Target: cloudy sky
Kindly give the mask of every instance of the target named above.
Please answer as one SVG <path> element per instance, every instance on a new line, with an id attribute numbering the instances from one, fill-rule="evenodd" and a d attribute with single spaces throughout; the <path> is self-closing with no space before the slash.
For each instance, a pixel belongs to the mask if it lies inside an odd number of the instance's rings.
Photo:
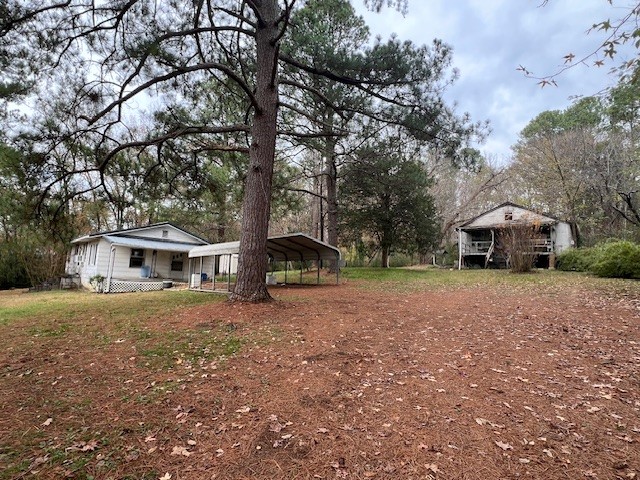
<path id="1" fill-rule="evenodd" d="M 521 64 L 539 77 L 553 73 L 562 66 L 564 54 L 573 53 L 577 59 L 595 50 L 605 36 L 597 32 L 587 35 L 587 30 L 595 23 L 609 18 L 613 20 L 621 17 L 629 0 L 613 0 L 613 7 L 605 0 L 552 0 L 545 6 L 541 6 L 542 0 L 409 0 L 409 12 L 404 16 L 388 8 L 377 14 L 362 8 L 362 0 L 354 0 L 355 7 L 365 18 L 373 34 L 386 38 L 395 32 L 400 39 L 422 44 L 430 44 L 433 38 L 440 38 L 453 47 L 454 66 L 460 71 L 460 78 L 448 93 L 447 97 L 458 104 L 458 112 L 469 112 L 474 120 L 490 120 L 492 133 L 479 150 L 505 164 L 510 156 L 510 148 L 517 140 L 519 132 L 540 112 L 553 109 L 562 109 L 570 105 L 572 96 L 594 94 L 616 81 L 614 76 L 608 75 L 610 63 L 601 68 L 580 65 L 565 72 L 557 79 L 558 87 L 540 87 L 535 80 L 525 78 L 516 68 Z"/>

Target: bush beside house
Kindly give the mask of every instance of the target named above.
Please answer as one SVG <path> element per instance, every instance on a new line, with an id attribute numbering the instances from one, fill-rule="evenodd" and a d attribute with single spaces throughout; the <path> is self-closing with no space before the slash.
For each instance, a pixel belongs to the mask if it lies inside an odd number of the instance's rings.
<path id="1" fill-rule="evenodd" d="M 600 277 L 621 278 L 640 278 L 640 245 L 632 242 L 615 240 L 605 242 L 590 248 L 570 249 L 558 256 L 557 267 L 561 270 L 590 272 Z"/>

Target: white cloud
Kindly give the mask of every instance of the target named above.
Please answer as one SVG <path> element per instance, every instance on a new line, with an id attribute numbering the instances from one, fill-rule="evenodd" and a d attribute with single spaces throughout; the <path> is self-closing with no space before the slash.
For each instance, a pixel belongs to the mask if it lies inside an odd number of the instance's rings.
<path id="1" fill-rule="evenodd" d="M 560 0 L 549 2 L 541 8 L 541 0 L 431 0 L 427 1 L 409 0 L 409 12 L 404 19 L 398 12 L 388 9 L 379 14 L 366 11 L 359 0 L 354 0 L 357 10 L 364 15 L 371 27 L 372 35 L 380 34 L 384 39 L 394 32 L 402 39 L 409 39 L 418 44 L 427 44 L 439 37 L 454 48 L 454 66 L 460 70 L 460 80 L 448 91 L 447 98 L 458 103 L 460 112 L 468 111 L 474 120 L 491 120 L 493 133 L 481 149 L 488 154 L 503 157 L 510 155 L 510 146 L 516 142 L 519 131 L 541 111 L 567 108 L 573 95 L 590 95 L 615 82 L 615 78 L 607 75 L 608 68 L 577 66 L 563 73 L 558 79 L 559 86 L 541 89 L 534 80 L 525 78 L 516 68 L 521 64 L 538 75 L 550 75 L 562 67 L 562 57 L 571 52 L 578 56 L 590 53 L 603 41 L 603 35 L 596 32 L 586 33 L 593 23 L 621 15 L 622 11 L 610 5 L 602 0 Z"/>

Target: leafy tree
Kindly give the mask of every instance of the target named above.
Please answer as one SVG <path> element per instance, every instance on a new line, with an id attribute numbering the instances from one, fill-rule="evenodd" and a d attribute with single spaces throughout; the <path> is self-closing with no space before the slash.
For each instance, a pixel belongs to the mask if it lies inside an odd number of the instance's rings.
<path id="1" fill-rule="evenodd" d="M 59 276 L 63 273 L 67 247 L 78 220 L 69 206 L 63 205 L 61 197 L 51 197 L 41 208 L 42 214 L 39 218 L 35 216 L 35 200 L 40 187 L 39 180 L 42 174 L 43 157 L 39 154 L 30 152 L 24 153 L 0 143 L 0 288 L 20 286 L 36 285 Z M 56 211 L 64 214 L 54 215 Z"/>
<path id="2" fill-rule="evenodd" d="M 447 136 L 452 155 L 470 128 L 466 116 L 452 125 L 434 121 L 433 112 L 448 111 L 440 101 L 441 83 L 389 88 L 398 77 L 387 78 L 380 67 L 392 63 L 395 56 L 412 52 L 402 64 L 400 79 L 425 71 L 424 60 L 432 58 L 430 50 L 394 40 L 373 46 L 355 69 L 335 71 L 310 64 L 305 58 L 297 59 L 296 48 L 285 49 L 296 0 L 249 0 L 245 2 L 203 0 L 190 3 L 159 3 L 153 0 L 89 3 L 73 0 L 66 2 L 8 2 L 2 5 L 6 12 L 0 27 L 2 56 L 20 58 L 10 76 L 30 80 L 43 100 L 38 106 L 37 142 L 44 152 L 48 169 L 43 194 L 65 198 L 99 189 L 107 190 L 108 168 L 126 149 L 164 149 L 177 139 L 190 139 L 191 145 L 206 144 L 206 151 L 238 152 L 247 155 L 241 223 L 239 273 L 233 298 L 241 300 L 262 300 L 270 298 L 264 284 L 266 243 L 269 224 L 277 136 L 302 139 L 309 134 L 304 125 L 289 125 L 288 131 L 279 131 L 280 120 L 288 111 L 299 113 L 295 107 L 279 100 L 284 71 L 298 78 L 294 90 L 312 84 L 309 79 L 322 77 L 376 99 L 377 113 L 392 113 L 424 140 L 437 141 Z M 134 114 L 141 104 L 160 109 L 181 104 L 187 99 L 202 98 L 211 91 L 231 104 L 233 111 L 213 110 L 218 114 L 206 116 L 173 115 L 163 128 L 147 135 L 128 138 Z M 438 78 L 447 67 L 447 61 L 430 63 L 429 78 Z M 435 43 L 434 58 L 448 60 L 448 48 Z M 67 153 L 77 151 L 80 144 L 92 154 L 72 158 Z M 380 8 L 384 2 L 371 1 L 371 8 Z M 408 95 L 413 99 L 406 105 L 403 100 Z M 405 2 L 385 2 L 398 6 Z"/>
<path id="3" fill-rule="evenodd" d="M 524 128 L 519 141 L 515 148 L 516 156 L 510 168 L 511 175 L 518 179 L 517 184 L 520 190 L 520 196 L 517 201 L 530 207 L 581 225 L 588 237 L 600 228 L 602 217 L 596 213 L 597 203 L 590 186 L 587 173 L 597 157 L 598 143 L 597 131 L 602 121 L 603 106 L 598 98 L 585 98 L 563 111 L 549 111 L 541 113 Z"/>
<path id="4" fill-rule="evenodd" d="M 586 243 L 591 244 L 610 236 L 626 237 L 635 233 L 628 226 L 640 226 L 640 204 L 636 194 L 640 189 L 640 172 L 637 160 L 639 151 L 637 120 L 637 86 L 625 82 L 613 89 L 604 97 L 583 99 L 565 110 L 544 112 L 530 122 L 522 132 L 520 140 L 515 148 L 516 156 L 510 168 L 511 175 L 516 178 L 521 197 L 517 201 L 575 222 L 580 226 Z"/>
<path id="5" fill-rule="evenodd" d="M 428 191 L 431 182 L 422 163 L 400 151 L 398 138 L 388 138 L 382 141 L 371 144 L 358 151 L 354 162 L 345 165 L 343 173 L 344 182 L 341 191 L 341 203 L 343 207 L 341 226 L 345 236 L 355 243 L 364 236 L 373 239 L 382 254 L 382 267 L 389 267 L 389 255 L 393 250 L 424 253 L 434 246 L 438 239 L 438 229 L 434 202 Z"/>
<path id="6" fill-rule="evenodd" d="M 471 124 L 466 116 L 458 116 L 447 106 L 442 97 L 443 90 L 455 79 L 455 74 L 450 70 L 451 52 L 448 46 L 437 40 L 431 45 L 419 47 L 392 37 L 387 43 L 377 40 L 371 45 L 369 32 L 362 18 L 358 17 L 349 3 L 344 0 L 311 0 L 292 16 L 292 26 L 289 31 L 291 41 L 282 46 L 286 56 L 295 48 L 297 61 L 306 60 L 308 77 L 306 84 L 300 89 L 299 73 L 292 65 L 284 70 L 281 81 L 287 88 L 283 90 L 283 97 L 295 103 L 309 133 L 297 142 L 317 151 L 321 166 L 312 169 L 322 175 L 313 194 L 326 201 L 328 243 L 338 244 L 338 195 L 341 166 L 350 159 L 350 152 L 371 137 L 375 137 L 386 124 L 400 127 L 414 140 L 427 143 L 430 150 L 459 165 L 473 158 L 464 155 L 466 143 L 475 135 L 480 135 L 482 128 L 477 124 Z M 349 88 L 337 79 L 349 84 L 354 77 L 362 80 L 362 87 L 358 89 Z"/>
<path id="7" fill-rule="evenodd" d="M 36 77 L 44 85 L 44 77 L 66 83 L 57 96 L 64 103 L 58 112 L 67 112 L 71 121 L 58 131 L 48 148 L 55 149 L 62 138 L 70 142 L 80 140 L 94 149 L 94 160 L 62 172 L 45 185 L 46 194 L 58 192 L 64 179 L 81 173 L 95 175 L 101 188 L 106 168 L 120 152 L 131 147 L 162 145 L 165 141 L 185 135 L 203 134 L 212 136 L 234 133 L 250 134 L 250 144 L 233 149 L 248 151 L 250 161 L 246 174 L 238 280 L 234 297 L 244 300 L 261 300 L 269 297 L 264 283 L 267 229 L 269 219 L 278 107 L 278 60 L 280 41 L 287 27 L 293 1 L 253 0 L 241 4 L 231 1 L 158 4 L 149 0 L 135 0 L 130 2 L 111 2 L 87 5 L 83 2 L 26 2 L 20 5 L 10 3 L 2 25 L 4 52 L 29 56 L 22 73 L 28 78 Z M 225 118 L 202 125 L 181 125 L 153 137 L 124 142 L 118 142 L 118 131 L 125 127 L 130 105 L 141 93 L 175 95 L 176 89 L 205 88 L 210 81 L 230 86 L 230 96 L 240 91 L 248 107 L 246 121 L 241 124 L 228 124 Z M 50 70 L 40 69 L 42 64 L 56 67 Z M 27 38 L 33 47 L 24 52 Z"/>

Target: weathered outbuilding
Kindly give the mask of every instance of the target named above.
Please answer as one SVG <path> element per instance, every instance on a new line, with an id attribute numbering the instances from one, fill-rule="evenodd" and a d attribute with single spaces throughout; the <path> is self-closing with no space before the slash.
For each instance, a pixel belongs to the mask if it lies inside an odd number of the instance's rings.
<path id="1" fill-rule="evenodd" d="M 508 254 L 504 250 L 501 245 L 504 232 L 510 227 L 516 225 L 523 225 L 535 227 L 535 235 L 531 238 L 529 243 L 530 253 L 537 257 L 536 266 L 544 268 L 554 268 L 556 256 L 566 249 L 575 246 L 575 237 L 573 228 L 568 222 L 562 221 L 549 215 L 541 214 L 510 202 L 506 202 L 491 209 L 463 223 L 457 227 L 459 257 L 458 262 L 459 268 L 468 267 L 506 267 L 509 262 Z"/>

